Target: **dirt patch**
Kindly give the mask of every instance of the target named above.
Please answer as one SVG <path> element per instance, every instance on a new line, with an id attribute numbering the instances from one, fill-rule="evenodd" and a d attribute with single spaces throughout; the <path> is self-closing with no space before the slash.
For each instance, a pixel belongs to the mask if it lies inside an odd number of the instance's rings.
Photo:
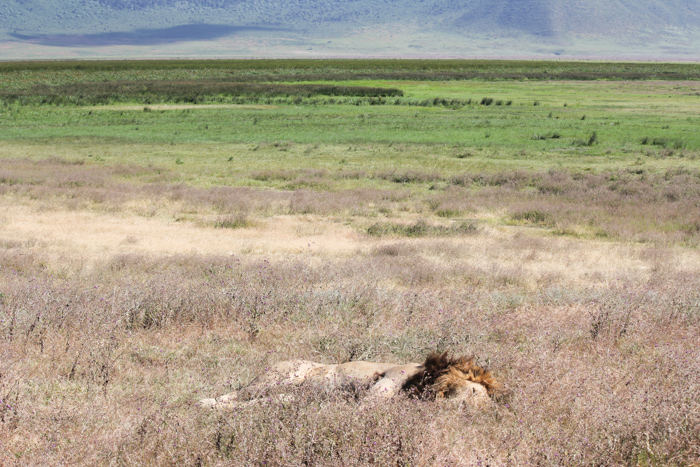
<path id="1" fill-rule="evenodd" d="M 0 208 L 0 247 L 36 250 L 57 262 L 65 262 L 67 258 L 88 268 L 122 254 L 144 254 L 154 256 L 185 254 L 208 255 L 242 255 L 287 258 L 291 256 L 303 256 L 310 260 L 341 260 L 355 255 L 396 256 L 399 265 L 403 254 L 422 259 L 427 272 L 447 269 L 478 274 L 495 275 L 534 287 L 552 283 L 587 286 L 604 285 L 620 278 L 646 279 L 658 265 L 654 255 L 644 254 L 642 247 L 636 245 L 524 234 L 520 228 L 486 229 L 474 236 L 451 238 L 389 239 L 372 239 L 348 222 L 316 216 L 278 216 L 252 219 L 249 227 L 240 228 L 218 228 L 193 222 L 183 222 L 165 218 L 62 210 L 43 211 L 36 206 L 7 205 Z M 679 271 L 696 272 L 700 263 L 700 253 L 668 249 L 663 252 L 664 264 Z"/>
<path id="2" fill-rule="evenodd" d="M 1 209 L 0 239 L 8 245 L 34 238 L 34 244 L 45 252 L 61 256 L 75 254 L 83 257 L 90 262 L 99 261 L 124 253 L 141 253 L 153 255 L 190 254 L 214 255 L 219 254 L 247 254 L 284 255 L 320 252 L 330 256 L 342 256 L 352 253 L 357 247 L 358 235 L 352 228 L 335 222 L 316 219 L 312 220 L 282 216 L 266 219 L 256 220 L 254 227 L 234 229 L 208 227 L 189 222 L 162 219 L 68 211 L 38 211 L 34 208 L 22 206 L 9 206 Z"/>

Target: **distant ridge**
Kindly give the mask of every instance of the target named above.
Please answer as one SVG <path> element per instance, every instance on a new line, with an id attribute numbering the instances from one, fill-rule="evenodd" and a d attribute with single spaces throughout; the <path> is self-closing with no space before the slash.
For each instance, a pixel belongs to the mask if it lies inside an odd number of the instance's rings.
<path id="1" fill-rule="evenodd" d="M 30 0 L 0 0 L 0 58 L 22 58 L 22 53 L 78 57 L 124 55 L 165 56 L 287 56 L 426 56 L 552 56 L 700 59 L 700 0 L 429 0 Z"/>

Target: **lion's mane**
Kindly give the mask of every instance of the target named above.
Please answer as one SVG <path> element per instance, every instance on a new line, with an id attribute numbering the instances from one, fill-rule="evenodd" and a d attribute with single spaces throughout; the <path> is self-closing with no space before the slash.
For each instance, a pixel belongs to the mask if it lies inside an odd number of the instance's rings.
<path id="1" fill-rule="evenodd" d="M 488 369 L 482 367 L 475 363 L 474 357 L 455 357 L 447 352 L 441 354 L 434 352 L 428 356 L 423 364 L 424 368 L 405 382 L 401 389 L 410 395 L 424 399 L 431 399 L 448 397 L 457 390 L 461 381 L 470 381 L 484 386 L 491 397 L 502 391 L 502 386 Z"/>

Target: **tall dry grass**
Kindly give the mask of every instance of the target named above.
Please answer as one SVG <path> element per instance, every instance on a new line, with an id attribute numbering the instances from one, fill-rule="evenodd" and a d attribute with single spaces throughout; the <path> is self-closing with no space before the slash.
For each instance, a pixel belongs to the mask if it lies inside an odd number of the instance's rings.
<path id="1" fill-rule="evenodd" d="M 2 161 L 0 189 L 3 203 L 145 215 L 210 216 L 226 228 L 273 213 L 358 216 L 383 239 L 363 236 L 369 246 L 348 257 L 192 255 L 155 256 L 124 254 L 87 266 L 42 250 L 42 239 L 7 239 L 0 242 L 0 465 L 92 464 L 293 465 L 569 465 L 690 465 L 700 462 L 700 360 L 697 348 L 700 331 L 700 274 L 697 268 L 678 264 L 686 249 L 669 249 L 668 243 L 692 244 L 698 233 L 693 230 L 698 174 L 680 169 L 659 174 L 628 171 L 604 174 L 579 174 L 568 171 L 459 175 L 308 171 L 262 172 L 251 175 L 256 182 L 283 181 L 296 189 L 198 188 L 179 183 L 175 174 L 158 168 L 123 166 L 102 167 L 59 159 Z M 269 402 L 224 413 L 200 409 L 196 401 L 239 389 L 272 362 L 300 357 L 327 363 L 361 359 L 396 362 L 419 361 L 433 350 L 477 355 L 511 390 L 510 398 L 483 413 L 401 398 L 378 404 L 303 387 L 295 390 L 297 403 Z M 653 240 L 624 266 L 600 271 L 584 283 L 570 275 L 537 270 L 533 263 L 552 264 L 558 258 L 575 268 L 577 263 L 559 250 L 576 241 L 520 235 L 487 248 L 500 248 L 522 262 L 480 262 L 456 250 L 467 241 L 484 243 L 484 256 L 490 232 L 473 223 L 446 230 L 437 222 L 383 222 L 373 218 L 407 213 L 452 218 L 483 211 L 502 212 L 506 222 L 535 225 L 578 235 L 586 228 L 617 238 Z M 335 182 L 359 181 L 356 189 L 335 189 Z"/>
<path id="2" fill-rule="evenodd" d="M 551 465 L 574 464 L 621 465 L 686 465 L 699 462 L 700 416 L 700 360 L 696 349 L 700 326 L 699 275 L 679 272 L 658 257 L 659 267 L 646 280 L 634 275 L 593 288 L 582 288 L 556 280 L 538 290 L 523 286 L 516 270 L 504 281 L 500 270 L 483 271 L 482 281 L 444 288 L 443 279 L 459 280 L 460 273 L 422 262 L 400 243 L 396 254 L 380 249 L 346 260 L 312 264 L 302 259 L 257 260 L 243 257 L 173 257 L 121 256 L 93 270 L 55 276 L 41 255 L 18 248 L 0 250 L 0 400 L 0 462 L 6 465 L 56 464 L 315 465 Z M 431 350 L 476 354 L 480 362 L 491 367 L 512 392 L 510 399 L 483 413 L 401 398 L 375 405 L 303 388 L 298 389 L 297 403 L 268 403 L 223 413 L 197 408 L 197 400 L 235 390 L 272 362 L 294 357 L 328 362 L 365 359 L 399 362 L 420 360 Z"/>

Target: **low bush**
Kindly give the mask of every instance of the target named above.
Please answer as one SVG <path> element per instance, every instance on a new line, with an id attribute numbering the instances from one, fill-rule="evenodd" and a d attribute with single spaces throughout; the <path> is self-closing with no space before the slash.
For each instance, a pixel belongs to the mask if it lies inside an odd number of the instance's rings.
<path id="1" fill-rule="evenodd" d="M 552 221 L 550 215 L 545 212 L 538 210 L 525 210 L 523 211 L 517 211 L 511 214 L 511 219 L 518 221 L 524 221 L 528 223 L 544 225 L 550 225 Z"/>
<path id="2" fill-rule="evenodd" d="M 378 222 L 367 228 L 366 232 L 371 236 L 379 237 L 386 236 L 420 237 L 431 236 L 468 235 L 478 232 L 478 227 L 475 222 L 465 221 L 455 224 L 447 226 L 441 225 L 433 225 L 429 224 L 423 220 L 419 220 L 414 223 L 408 224 L 403 224 L 387 222 Z"/>

